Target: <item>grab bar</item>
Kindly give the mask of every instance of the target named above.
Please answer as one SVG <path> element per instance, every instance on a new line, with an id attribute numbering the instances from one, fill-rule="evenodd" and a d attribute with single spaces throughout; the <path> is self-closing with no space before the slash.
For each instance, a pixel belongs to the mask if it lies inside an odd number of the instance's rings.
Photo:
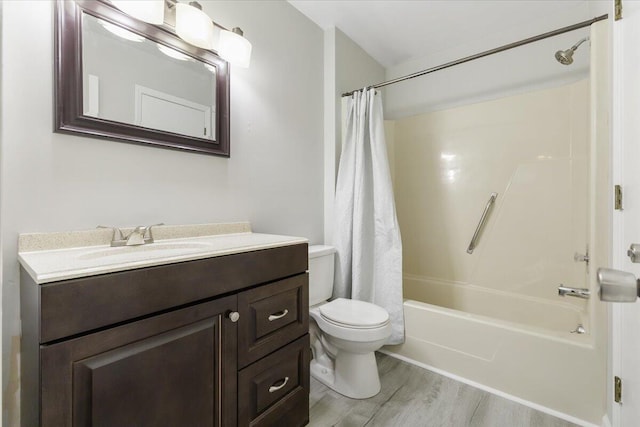
<path id="1" fill-rule="evenodd" d="M 467 254 L 472 254 L 477 245 L 479 237 L 481 233 L 493 205 L 499 193 L 493 192 L 490 197 L 485 207 L 479 222 L 469 245 L 467 249 Z"/>

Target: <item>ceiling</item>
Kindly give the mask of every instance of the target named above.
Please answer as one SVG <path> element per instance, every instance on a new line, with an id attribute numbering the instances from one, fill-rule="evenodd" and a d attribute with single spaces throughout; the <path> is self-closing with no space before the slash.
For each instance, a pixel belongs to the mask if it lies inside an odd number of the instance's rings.
<path id="1" fill-rule="evenodd" d="M 485 50 L 591 18 L 590 12 L 592 4 L 587 0 L 385 0 L 288 0 L 292 5 L 324 29 L 334 26 L 343 32 L 386 68 L 462 46 L 474 41 L 474 48 L 481 46 L 482 39 L 486 39 Z"/>

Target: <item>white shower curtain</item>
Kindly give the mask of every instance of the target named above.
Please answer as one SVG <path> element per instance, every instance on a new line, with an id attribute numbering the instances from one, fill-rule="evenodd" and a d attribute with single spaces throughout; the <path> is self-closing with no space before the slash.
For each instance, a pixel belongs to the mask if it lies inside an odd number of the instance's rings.
<path id="1" fill-rule="evenodd" d="M 384 308 L 389 312 L 392 326 L 392 334 L 386 344 L 398 344 L 404 341 L 403 297 L 402 292 L 402 245 L 396 213 L 385 139 L 381 99 L 374 89 L 357 91 L 348 101 L 348 110 L 346 131 L 343 140 L 336 187 L 335 206 L 336 217 L 334 241 L 337 251 L 336 273 L 334 291 L 334 297 L 342 297 L 371 302 Z"/>

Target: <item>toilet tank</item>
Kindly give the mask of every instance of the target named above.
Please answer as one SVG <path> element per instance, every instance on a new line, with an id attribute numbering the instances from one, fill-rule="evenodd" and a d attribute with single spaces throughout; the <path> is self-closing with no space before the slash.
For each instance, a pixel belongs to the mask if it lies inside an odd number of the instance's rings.
<path id="1" fill-rule="evenodd" d="M 309 305 L 312 306 L 328 300 L 332 295 L 333 291 L 334 269 L 334 259 L 336 251 L 334 247 L 322 245 L 309 246 Z"/>

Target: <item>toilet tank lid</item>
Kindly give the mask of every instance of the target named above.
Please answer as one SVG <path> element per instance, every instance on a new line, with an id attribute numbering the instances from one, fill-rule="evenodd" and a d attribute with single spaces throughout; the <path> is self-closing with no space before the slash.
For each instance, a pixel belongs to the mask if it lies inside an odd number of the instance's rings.
<path id="1" fill-rule="evenodd" d="M 335 253 L 337 251 L 334 247 L 326 245 L 310 245 L 308 249 L 309 257 L 310 258 L 314 258 Z"/>

